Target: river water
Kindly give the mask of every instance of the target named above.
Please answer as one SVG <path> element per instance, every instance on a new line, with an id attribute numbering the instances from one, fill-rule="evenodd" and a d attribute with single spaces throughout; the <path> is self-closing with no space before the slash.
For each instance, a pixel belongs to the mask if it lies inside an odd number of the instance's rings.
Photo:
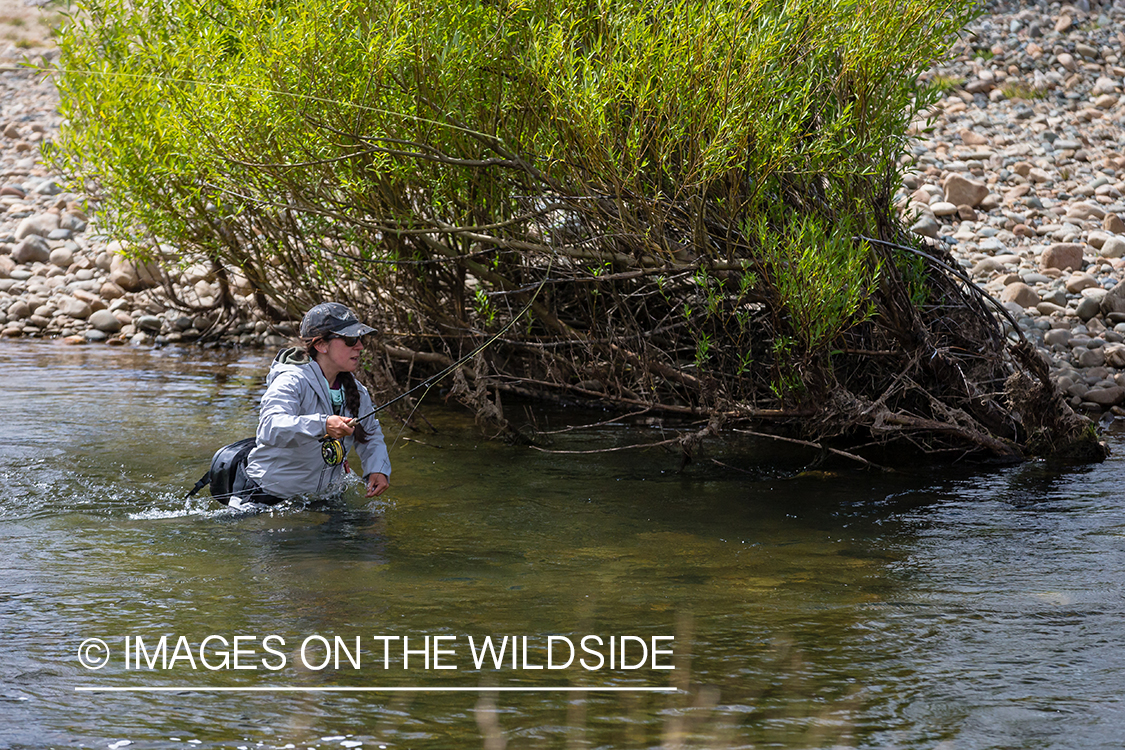
<path id="1" fill-rule="evenodd" d="M 1101 465 L 1056 470 L 1040 464 L 986 471 L 915 466 L 884 476 L 844 468 L 798 471 L 808 457 L 775 445 L 763 445 L 754 463 L 718 451 L 684 468 L 662 450 L 552 455 L 483 439 L 469 418 L 434 398 L 424 408 L 434 431 L 405 433 L 385 422 L 394 468 L 391 490 L 372 503 L 353 488 L 342 500 L 245 514 L 221 508 L 208 498 L 183 499 L 217 447 L 253 433 L 268 357 L 187 350 L 156 351 L 0 342 L 0 638 L 0 747 L 185 748 L 715 747 L 1010 748 L 1120 748 L 1125 732 L 1125 475 L 1125 441 L 1110 435 L 1116 454 Z M 667 438 L 659 423 L 558 434 L 551 447 L 573 451 Z M 540 428 L 560 427 L 580 415 L 537 411 Z M 484 638 L 507 649 L 497 663 L 484 651 Z"/>

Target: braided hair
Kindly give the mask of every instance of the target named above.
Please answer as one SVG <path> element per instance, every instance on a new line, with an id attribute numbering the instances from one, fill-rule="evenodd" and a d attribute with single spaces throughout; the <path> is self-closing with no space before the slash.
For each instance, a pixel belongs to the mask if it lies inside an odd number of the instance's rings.
<path id="1" fill-rule="evenodd" d="M 345 412 L 358 417 L 360 413 L 360 396 L 357 382 L 352 372 L 339 372 L 338 381 L 343 388 L 345 397 L 344 406 Z M 319 336 L 314 338 L 304 340 L 305 347 L 310 359 L 316 361 L 318 353 L 315 347 L 316 343 L 325 339 Z M 358 443 L 368 443 L 369 437 L 363 425 L 357 421 L 355 425 L 353 436 Z"/>

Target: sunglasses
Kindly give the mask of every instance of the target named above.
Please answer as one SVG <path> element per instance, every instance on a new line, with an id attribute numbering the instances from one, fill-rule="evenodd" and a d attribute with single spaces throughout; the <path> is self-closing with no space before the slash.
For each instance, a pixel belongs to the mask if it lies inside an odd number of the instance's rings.
<path id="1" fill-rule="evenodd" d="M 326 338 L 326 340 L 339 339 L 348 347 L 354 347 L 359 342 L 361 337 L 357 336 L 341 336 L 333 335 Z"/>

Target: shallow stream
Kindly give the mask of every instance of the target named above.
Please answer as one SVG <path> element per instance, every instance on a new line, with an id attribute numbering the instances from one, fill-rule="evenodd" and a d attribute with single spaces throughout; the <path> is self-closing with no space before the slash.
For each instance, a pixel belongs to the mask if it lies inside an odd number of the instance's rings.
<path id="1" fill-rule="evenodd" d="M 390 492 L 372 503 L 354 489 L 340 502 L 246 514 L 222 508 L 208 498 L 182 499 L 218 447 L 253 433 L 268 356 L 2 342 L 0 357 L 0 747 L 267 748 L 653 747 L 1074 748 L 1120 748 L 1125 732 L 1125 440 L 1110 436 L 1116 454 L 1104 464 L 1057 471 L 1036 463 L 993 471 L 914 467 L 886 476 L 846 468 L 800 472 L 801 454 L 766 445 L 757 464 L 730 470 L 702 458 L 680 472 L 676 458 L 660 450 L 555 455 L 483 439 L 469 417 L 431 398 L 424 409 L 436 432 L 414 433 L 385 422 L 394 470 Z M 558 434 L 553 449 L 580 450 L 667 438 L 659 423 Z M 578 414 L 536 412 L 540 428 L 559 428 Z M 485 636 L 507 649 L 498 664 L 481 649 Z"/>

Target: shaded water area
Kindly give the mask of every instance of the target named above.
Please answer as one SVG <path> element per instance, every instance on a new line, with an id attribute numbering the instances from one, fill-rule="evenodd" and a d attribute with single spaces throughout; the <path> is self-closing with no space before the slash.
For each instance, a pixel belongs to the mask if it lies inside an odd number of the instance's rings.
<path id="1" fill-rule="evenodd" d="M 675 457 L 658 450 L 594 455 L 547 454 L 482 439 L 469 417 L 432 401 L 424 408 L 437 433 L 405 433 L 385 423 L 394 469 L 390 492 L 372 503 L 353 488 L 341 501 L 249 514 L 222 509 L 208 498 L 182 499 L 217 447 L 252 433 L 269 357 L 194 351 L 154 351 L 0 342 L 0 477 L 0 747 L 271 748 L 645 747 L 1118 748 L 1125 733 L 1125 570 L 1125 440 L 1110 436 L 1116 455 L 1102 465 L 1056 470 L 1037 464 L 992 471 L 912 467 L 890 477 L 845 469 L 798 472 L 807 455 L 767 444 L 753 468 L 736 455 L 713 455 L 752 471 L 744 474 L 701 460 L 679 472 Z M 664 438 L 660 425 L 607 427 L 555 437 L 554 448 L 576 450 Z M 584 692 L 200 692 L 199 688 L 483 688 L 589 688 Z M 473 649 L 485 636 L 527 638 L 527 653 L 475 668 Z M 598 636 L 583 665 L 544 670 L 550 636 L 579 645 L 585 635 Z M 537 412 L 540 427 L 558 427 L 578 414 Z M 92 637 L 105 641 L 109 662 L 94 671 L 79 660 L 100 658 Z M 596 688 L 685 687 L 672 695 Z M 608 650 L 626 636 L 626 669 Z M 347 648 L 338 665 L 325 658 L 338 639 Z M 565 662 L 565 645 L 555 639 L 554 664 Z"/>

